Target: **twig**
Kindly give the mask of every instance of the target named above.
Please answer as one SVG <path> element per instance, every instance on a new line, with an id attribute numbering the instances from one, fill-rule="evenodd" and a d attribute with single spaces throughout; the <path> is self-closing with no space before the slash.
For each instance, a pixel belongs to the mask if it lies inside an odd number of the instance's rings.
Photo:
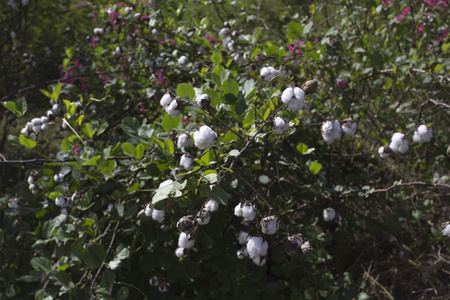
<path id="1" fill-rule="evenodd" d="M 373 193 L 375 193 L 386 192 L 397 187 L 402 186 L 408 186 L 421 185 L 437 187 L 441 187 L 450 188 L 450 185 L 446 184 L 436 183 L 428 183 L 422 182 L 418 181 L 420 182 L 401 183 L 397 185 L 395 185 L 382 189 L 378 189 L 373 191 Z"/>
<path id="2" fill-rule="evenodd" d="M 282 109 L 286 107 L 286 104 L 284 104 L 274 112 L 262 125 L 257 131 L 251 138 L 251 139 L 247 141 L 246 145 L 244 147 L 239 153 L 233 160 L 230 165 L 229 169 L 231 169 L 232 170 L 234 166 L 242 154 L 242 153 L 246 151 L 249 146 L 252 142 L 265 126 L 265 125 L 269 123 L 276 114 Z"/>
<path id="3" fill-rule="evenodd" d="M 0 159 L 0 164 L 24 164 L 37 162 L 52 163 L 61 163 L 77 161 L 74 157 L 74 159 L 56 160 L 48 159 L 32 158 L 34 159 L 22 160 L 7 160 L 1 161 Z M 109 158 L 105 160 L 119 160 L 134 159 L 133 157 L 129 156 L 122 156 L 116 157 L 118 156 L 109 157 Z M 5 158 L 1 155 L 4 160 Z"/>
<path id="4" fill-rule="evenodd" d="M 102 263 L 93 279 L 92 278 L 91 290 L 93 289 L 96 281 L 101 272 L 102 269 L 105 264 L 106 259 L 111 249 L 115 239 L 116 233 L 120 224 L 120 220 L 116 225 L 113 231 L 113 235 L 112 237 L 109 245 Z M 109 228 L 108 226 L 107 230 Z"/>
<path id="5" fill-rule="evenodd" d="M 252 186 L 249 182 L 245 180 L 242 176 L 235 172 L 232 173 L 235 175 L 247 185 L 263 200 L 268 207 L 271 212 L 273 209 L 273 208 L 267 200 Z"/>

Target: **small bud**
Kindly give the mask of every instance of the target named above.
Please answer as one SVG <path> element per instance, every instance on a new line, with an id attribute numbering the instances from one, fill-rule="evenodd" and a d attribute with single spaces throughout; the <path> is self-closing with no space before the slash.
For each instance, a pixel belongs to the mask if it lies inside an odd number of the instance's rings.
<path id="1" fill-rule="evenodd" d="M 304 94 L 309 94 L 315 92 L 317 89 L 318 85 L 318 81 L 314 79 L 313 80 L 309 80 L 304 83 L 301 85 L 301 89 L 306 93 Z"/>

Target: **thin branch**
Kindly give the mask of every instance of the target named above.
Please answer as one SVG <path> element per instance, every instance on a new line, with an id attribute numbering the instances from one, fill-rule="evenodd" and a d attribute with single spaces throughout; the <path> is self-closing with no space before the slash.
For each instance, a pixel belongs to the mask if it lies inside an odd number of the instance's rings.
<path id="1" fill-rule="evenodd" d="M 245 180 L 242 176 L 235 172 L 232 173 L 235 175 L 247 185 L 262 199 L 268 207 L 270 212 L 271 210 L 272 212 L 273 208 L 267 200 L 252 186 L 249 182 Z"/>
<path id="2" fill-rule="evenodd" d="M 5 160 L 4 161 L 0 160 L 0 164 L 24 164 L 37 162 L 52 163 L 61 163 L 77 161 L 75 158 L 71 159 L 60 160 L 44 159 L 36 158 L 25 160 L 6 160 L 2 154 L 0 155 L 2 159 L 5 159 Z M 134 159 L 133 157 L 127 156 L 112 156 L 105 160 L 119 160 Z"/>
<path id="3" fill-rule="evenodd" d="M 419 181 L 420 182 L 401 183 L 397 185 L 395 185 L 382 189 L 378 189 L 373 191 L 373 193 L 387 192 L 388 191 L 395 188 L 402 186 L 409 186 L 420 185 L 437 187 L 441 187 L 450 188 L 450 185 L 448 184 L 434 183 L 427 183 Z"/>

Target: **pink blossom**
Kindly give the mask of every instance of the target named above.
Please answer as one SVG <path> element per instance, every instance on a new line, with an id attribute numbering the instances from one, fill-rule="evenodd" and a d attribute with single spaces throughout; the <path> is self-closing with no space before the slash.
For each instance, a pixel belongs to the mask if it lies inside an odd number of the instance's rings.
<path id="1" fill-rule="evenodd" d="M 78 145 L 75 145 L 73 149 L 73 151 L 78 155 L 76 156 L 80 157 L 80 154 L 81 152 Z"/>
<path id="2" fill-rule="evenodd" d="M 144 104 L 142 103 L 144 102 L 140 102 L 139 105 L 139 111 L 142 112 L 146 112 L 146 109 Z"/>
<path id="3" fill-rule="evenodd" d="M 421 23 L 420 27 L 415 30 L 415 33 L 423 32 L 424 25 L 422 24 Z"/>
<path id="4" fill-rule="evenodd" d="M 389 4 L 387 5 L 392 4 L 392 0 L 382 0 L 382 4 Z"/>
<path id="5" fill-rule="evenodd" d="M 408 7 L 404 8 L 402 12 L 396 16 L 396 20 L 400 23 L 402 23 L 405 18 L 406 18 L 407 14 L 411 12 L 411 7 Z"/>
<path id="6" fill-rule="evenodd" d="M 426 4 L 431 5 L 438 8 L 442 6 L 448 7 L 448 5 L 447 0 L 424 0 L 422 1 L 426 3 Z"/>
<path id="7" fill-rule="evenodd" d="M 338 81 L 338 86 L 341 88 L 345 87 L 346 83 L 346 82 L 347 81 L 343 80 L 339 82 Z"/>

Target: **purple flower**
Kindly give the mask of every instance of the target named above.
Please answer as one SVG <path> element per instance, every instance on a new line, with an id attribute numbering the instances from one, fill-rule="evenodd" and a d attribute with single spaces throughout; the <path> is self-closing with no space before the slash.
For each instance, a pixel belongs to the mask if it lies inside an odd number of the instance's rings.
<path id="1" fill-rule="evenodd" d="M 256 59 L 255 57 L 255 61 L 259 61 L 262 57 L 262 56 L 263 55 L 259 54 L 258 54 Z"/>
<path id="2" fill-rule="evenodd" d="M 73 151 L 74 149 L 75 154 L 76 153 L 79 158 L 80 156 L 80 150 L 78 145 L 75 145 Z"/>
<path id="3" fill-rule="evenodd" d="M 343 80 L 339 82 L 338 85 L 341 89 L 342 88 L 345 87 L 346 83 L 346 82 L 347 81 Z"/>

